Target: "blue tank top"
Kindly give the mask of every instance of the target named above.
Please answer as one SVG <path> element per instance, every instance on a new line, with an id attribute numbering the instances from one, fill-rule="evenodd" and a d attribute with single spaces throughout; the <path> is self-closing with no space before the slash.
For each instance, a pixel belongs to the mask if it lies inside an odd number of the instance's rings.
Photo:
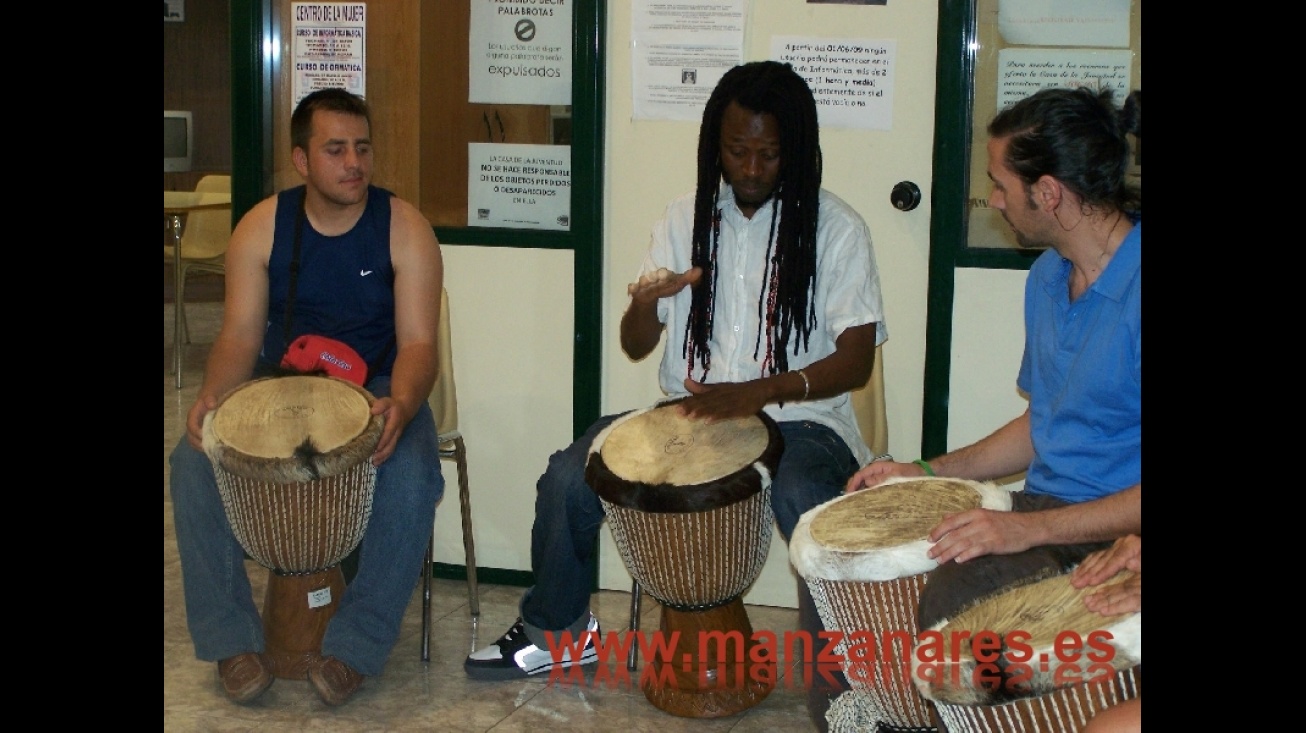
<path id="1" fill-rule="evenodd" d="M 390 255 L 391 191 L 371 186 L 363 215 L 351 230 L 335 237 L 318 234 L 306 217 L 302 223 L 300 262 L 289 342 L 303 334 L 316 334 L 345 342 L 360 354 L 368 365 L 368 378 L 390 375 L 396 355 L 394 277 Z M 268 319 L 260 358 L 266 366 L 278 366 L 288 344 L 284 330 L 296 225 L 301 209 L 305 186 L 299 186 L 278 193 L 274 238 L 268 269 L 269 277 Z"/>

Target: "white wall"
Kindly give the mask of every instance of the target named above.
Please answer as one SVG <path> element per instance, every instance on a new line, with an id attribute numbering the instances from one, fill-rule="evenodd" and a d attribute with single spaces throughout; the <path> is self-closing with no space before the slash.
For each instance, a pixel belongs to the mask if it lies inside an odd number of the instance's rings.
<path id="1" fill-rule="evenodd" d="M 956 271 L 956 295 L 953 312 L 953 348 L 950 371 L 950 409 L 947 444 L 949 450 L 964 446 L 984 437 L 1024 412 L 1028 404 L 1015 385 L 1023 349 L 1023 290 L 1027 270 L 960 269 Z M 1017 486 L 1023 484 L 1023 473 L 1014 479 Z"/>
<path id="2" fill-rule="evenodd" d="M 452 345 L 459 407 L 459 428 L 465 437 L 478 566 L 508 569 L 530 569 L 530 533 L 534 510 L 535 483 L 550 454 L 571 442 L 573 297 L 573 256 L 571 251 L 444 245 L 445 284 L 450 303 Z M 436 561 L 464 564 L 456 469 L 453 461 L 443 461 L 446 492 L 436 516 Z"/>

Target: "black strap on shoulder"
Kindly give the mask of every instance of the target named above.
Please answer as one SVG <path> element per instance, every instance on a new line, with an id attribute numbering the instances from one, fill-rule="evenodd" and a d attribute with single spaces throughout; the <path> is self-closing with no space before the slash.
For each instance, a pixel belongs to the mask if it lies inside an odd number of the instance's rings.
<path id="1" fill-rule="evenodd" d="M 306 215 L 307 186 L 305 186 L 296 220 L 293 236 L 292 258 L 289 268 L 289 282 L 285 316 L 284 321 L 283 338 L 284 346 L 288 349 L 290 345 L 293 321 L 293 313 L 297 287 L 297 282 L 300 266 L 300 260 L 302 231 Z"/>

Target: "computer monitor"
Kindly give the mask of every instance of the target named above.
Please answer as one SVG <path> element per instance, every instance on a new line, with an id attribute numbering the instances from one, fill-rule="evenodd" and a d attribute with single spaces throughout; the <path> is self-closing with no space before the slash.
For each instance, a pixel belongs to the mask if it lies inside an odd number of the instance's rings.
<path id="1" fill-rule="evenodd" d="M 192 170 L 194 142 L 192 112 L 186 111 L 164 110 L 164 138 L 163 142 L 164 172 L 188 172 Z"/>

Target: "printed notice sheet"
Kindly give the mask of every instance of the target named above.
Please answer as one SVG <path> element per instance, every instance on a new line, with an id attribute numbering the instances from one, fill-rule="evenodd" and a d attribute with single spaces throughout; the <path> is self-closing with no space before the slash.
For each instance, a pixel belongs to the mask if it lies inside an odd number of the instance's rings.
<path id="1" fill-rule="evenodd" d="M 632 11 L 632 83 L 633 119 L 651 119 L 697 121 L 701 119 L 703 107 L 723 74 L 742 62 L 745 15 L 745 0 L 703 0 L 692 2 L 634 0 Z"/>
<path id="2" fill-rule="evenodd" d="M 1073 88 L 1086 87 L 1096 90 L 1112 88 L 1117 105 L 1122 104 L 1130 90 L 1132 52 L 1127 50 L 1052 49 L 1026 49 L 1006 48 L 999 51 L 997 90 L 997 108 L 1002 109 L 1044 88 L 1057 87 Z"/>
<path id="3" fill-rule="evenodd" d="M 883 130 L 892 130 L 893 95 L 896 41 L 879 39 L 843 39 L 778 36 L 772 39 L 770 58 L 790 63 L 811 89 L 816 102 L 820 126 Z"/>
<path id="4" fill-rule="evenodd" d="M 308 94 L 322 89 L 339 87 L 360 96 L 366 97 L 365 79 L 366 3 L 315 3 L 297 2 L 292 4 L 293 62 L 293 104 L 297 105 Z"/>
<path id="5" fill-rule="evenodd" d="M 1095 0 L 1089 3 L 1082 0 L 999 0 L 998 29 L 1003 40 L 1010 45 L 1117 47 L 1124 48 L 1130 45 L 1130 26 L 1129 22 L 1130 0 Z"/>
<path id="6" fill-rule="evenodd" d="M 495 227 L 569 231 L 571 146 L 525 144 L 468 143 L 468 226 Z"/>
<path id="7" fill-rule="evenodd" d="M 469 59 L 469 103 L 509 104 L 570 105 L 572 89 L 572 3 L 567 0 L 472 0 L 468 47 Z"/>

